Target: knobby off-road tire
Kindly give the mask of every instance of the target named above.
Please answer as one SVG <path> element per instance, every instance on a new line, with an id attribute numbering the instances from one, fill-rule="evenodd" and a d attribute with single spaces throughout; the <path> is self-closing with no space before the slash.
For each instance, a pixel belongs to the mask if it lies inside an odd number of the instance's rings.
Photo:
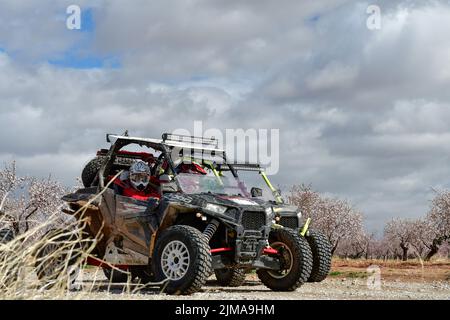
<path id="1" fill-rule="evenodd" d="M 12 267 L 12 270 L 8 270 L 7 274 L 3 276 L 0 282 L 0 287 L 1 289 L 10 287 L 18 279 L 18 275 L 19 271 L 16 267 Z M 14 240 L 15 234 L 14 230 L 9 228 L 4 228 L 0 229 L 0 243 L 5 245 Z M 2 254 L 0 250 L 0 255 Z"/>
<path id="2" fill-rule="evenodd" d="M 128 279 L 128 273 L 124 272 L 119 271 L 121 270 L 113 269 L 103 268 L 103 272 L 108 281 L 109 281 L 112 283 L 127 283 Z"/>
<path id="3" fill-rule="evenodd" d="M 313 256 L 313 265 L 310 277 L 308 278 L 308 282 L 320 282 L 324 280 L 328 275 L 331 268 L 331 260 L 332 256 L 331 252 L 332 248 L 326 236 L 322 233 L 318 231 L 314 230 L 309 230 L 306 238 L 310 246 Z"/>
<path id="4" fill-rule="evenodd" d="M 160 236 L 155 247 L 152 263 L 156 281 L 161 281 L 168 279 L 170 280 L 161 286 L 163 292 L 170 294 L 176 294 L 187 295 L 198 291 L 205 283 L 208 277 L 211 273 L 211 260 L 210 248 L 206 237 L 198 230 L 190 226 L 182 225 L 177 225 L 164 230 Z"/>
<path id="5" fill-rule="evenodd" d="M 34 255 L 35 257 L 35 270 L 39 280 L 43 283 L 43 288 L 49 289 L 57 286 L 61 286 L 70 289 L 77 289 L 75 285 L 76 280 L 80 271 L 80 267 L 77 263 L 81 256 L 82 247 L 74 235 L 61 235 L 61 231 L 57 230 L 52 230 L 46 233 L 46 236 L 53 241 L 48 241 L 38 248 Z"/>
<path id="6" fill-rule="evenodd" d="M 84 168 L 82 172 L 81 177 L 83 184 L 86 188 L 90 187 L 95 179 L 98 172 L 104 160 L 103 158 L 96 157 L 88 162 Z"/>
<path id="7" fill-rule="evenodd" d="M 3 228 L 1 229 L 0 230 L 0 243 L 2 244 L 6 244 L 14 239 L 14 230 L 13 230 L 9 228 Z"/>
<path id="8" fill-rule="evenodd" d="M 257 275 L 264 285 L 275 291 L 294 291 L 308 280 L 312 269 L 313 257 L 308 243 L 305 238 L 299 236 L 294 230 L 287 228 L 272 230 L 269 236 L 269 243 L 273 248 L 278 250 L 278 254 L 270 256 L 279 257 L 281 264 L 281 270 L 278 271 L 261 269 L 257 271 Z"/>
<path id="9" fill-rule="evenodd" d="M 243 269 L 224 268 L 226 269 L 218 269 L 214 270 L 215 275 L 218 283 L 223 286 L 234 287 L 239 287 L 245 282 L 246 274 L 244 269 Z"/>

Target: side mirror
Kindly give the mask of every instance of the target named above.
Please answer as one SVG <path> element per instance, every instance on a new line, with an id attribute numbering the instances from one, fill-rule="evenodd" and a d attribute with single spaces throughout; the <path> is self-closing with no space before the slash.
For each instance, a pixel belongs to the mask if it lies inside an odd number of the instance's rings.
<path id="1" fill-rule="evenodd" d="M 261 197 L 263 196 L 263 192 L 261 188 L 260 188 L 255 187 L 251 188 L 251 193 L 252 197 L 257 198 L 257 197 Z"/>

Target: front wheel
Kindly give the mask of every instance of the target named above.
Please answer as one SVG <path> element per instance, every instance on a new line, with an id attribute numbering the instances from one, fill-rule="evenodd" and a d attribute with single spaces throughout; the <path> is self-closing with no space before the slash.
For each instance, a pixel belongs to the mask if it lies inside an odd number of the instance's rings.
<path id="1" fill-rule="evenodd" d="M 270 246 L 279 252 L 276 254 L 271 254 L 272 257 L 279 259 L 281 265 L 280 270 L 269 270 L 261 269 L 257 271 L 257 275 L 263 284 L 274 291 L 294 291 L 308 280 L 312 269 L 313 257 L 308 243 L 304 238 L 297 235 L 295 231 L 287 228 L 272 230 L 269 237 Z"/>
<path id="2" fill-rule="evenodd" d="M 157 281 L 169 280 L 162 287 L 163 291 L 169 294 L 191 294 L 201 289 L 211 272 L 211 260 L 210 248 L 206 237 L 198 230 L 190 226 L 182 225 L 177 225 L 164 230 L 160 236 L 155 247 L 152 263 Z"/>
<path id="3" fill-rule="evenodd" d="M 318 231 L 314 230 L 309 230 L 306 238 L 311 248 L 313 256 L 313 266 L 311 274 L 307 282 L 320 282 L 324 280 L 328 275 L 331 268 L 332 249 L 327 237 L 322 233 Z"/>

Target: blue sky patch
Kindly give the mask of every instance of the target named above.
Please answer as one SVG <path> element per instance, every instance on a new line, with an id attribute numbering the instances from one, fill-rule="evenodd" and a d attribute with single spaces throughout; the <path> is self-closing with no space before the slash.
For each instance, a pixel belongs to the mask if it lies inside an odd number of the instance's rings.
<path id="1" fill-rule="evenodd" d="M 76 51 L 75 52 L 67 51 L 61 58 L 53 59 L 47 61 L 51 64 L 59 67 L 79 69 L 105 68 L 111 68 L 116 69 L 121 67 L 121 63 L 119 58 L 115 56 L 98 56 L 90 54 L 82 54 Z"/>
<path id="2" fill-rule="evenodd" d="M 92 9 L 85 9 L 81 8 L 81 27 L 80 31 L 83 32 L 93 32 L 95 29 L 95 22 L 93 17 L 93 13 Z"/>
<path id="3" fill-rule="evenodd" d="M 85 8 L 81 7 L 81 30 L 71 30 L 70 32 L 75 31 L 82 32 L 84 37 L 75 43 L 72 47 L 61 53 L 55 58 L 48 59 L 48 63 L 52 64 L 52 65 L 64 68 L 84 69 L 103 68 L 121 68 L 121 63 L 119 57 L 112 55 L 100 55 L 92 51 L 92 45 L 94 41 L 94 33 L 96 28 L 93 11 L 91 8 Z"/>

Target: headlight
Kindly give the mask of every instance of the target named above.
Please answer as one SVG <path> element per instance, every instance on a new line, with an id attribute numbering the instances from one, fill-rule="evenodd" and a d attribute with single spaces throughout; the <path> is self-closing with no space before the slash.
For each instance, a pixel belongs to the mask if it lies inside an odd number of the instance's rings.
<path id="1" fill-rule="evenodd" d="M 239 218 L 239 212 L 238 210 L 234 208 L 231 208 L 229 209 L 224 213 L 231 218 L 235 219 L 233 220 L 238 220 Z"/>
<path id="2" fill-rule="evenodd" d="M 297 214 L 297 217 L 300 219 L 302 216 L 302 214 L 300 210 Z"/>
<path id="3" fill-rule="evenodd" d="M 206 211 L 207 210 L 221 214 L 225 213 L 225 212 L 227 209 L 227 207 L 215 204 L 209 203 L 207 203 L 205 207 Z"/>

